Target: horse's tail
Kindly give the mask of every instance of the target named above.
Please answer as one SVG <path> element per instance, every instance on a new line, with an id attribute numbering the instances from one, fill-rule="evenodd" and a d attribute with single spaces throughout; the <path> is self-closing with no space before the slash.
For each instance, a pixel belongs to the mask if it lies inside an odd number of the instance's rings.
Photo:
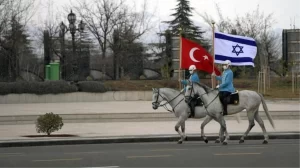
<path id="1" fill-rule="evenodd" d="M 264 98 L 262 94 L 258 93 L 261 98 L 262 103 L 263 107 L 264 110 L 269 121 L 274 129 L 275 129 L 275 125 L 271 116 L 268 110 L 268 108 L 265 102 Z"/>

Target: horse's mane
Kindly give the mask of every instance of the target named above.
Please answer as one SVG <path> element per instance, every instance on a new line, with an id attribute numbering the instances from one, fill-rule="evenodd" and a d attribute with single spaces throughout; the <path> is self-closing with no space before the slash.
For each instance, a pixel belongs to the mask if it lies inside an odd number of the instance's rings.
<path id="1" fill-rule="evenodd" d="M 196 82 L 192 82 L 195 84 L 196 84 L 201 87 L 207 92 L 205 93 L 208 93 L 212 91 L 213 91 L 213 89 L 202 83 Z"/>

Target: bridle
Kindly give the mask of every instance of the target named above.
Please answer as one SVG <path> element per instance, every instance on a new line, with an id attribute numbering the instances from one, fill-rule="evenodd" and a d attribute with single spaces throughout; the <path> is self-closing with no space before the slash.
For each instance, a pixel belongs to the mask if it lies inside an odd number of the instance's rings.
<path id="1" fill-rule="evenodd" d="M 169 101 L 164 97 L 161 95 L 159 91 L 160 90 L 158 87 L 157 91 L 158 90 L 157 92 L 158 96 L 156 97 L 156 101 L 151 103 L 153 104 L 151 105 L 154 105 L 158 107 L 164 107 L 167 111 L 172 112 L 174 112 L 175 108 L 179 105 L 180 102 L 184 100 L 184 98 L 179 101 L 175 106 L 176 107 L 172 107 L 172 111 L 171 109 L 170 111 L 166 105 L 169 104 L 178 97 L 179 97 L 181 93 L 180 93 L 175 97 Z M 166 103 L 162 104 L 161 105 L 159 101 L 158 103 L 159 96 L 160 97 L 163 99 L 162 101 L 167 101 Z"/>
<path id="2" fill-rule="evenodd" d="M 212 92 L 215 90 L 213 90 L 208 92 L 203 88 L 205 92 L 206 93 L 204 93 L 200 95 L 199 96 L 202 101 L 204 104 L 204 106 L 207 112 L 208 115 L 209 113 L 207 110 L 207 108 L 212 104 L 210 103 L 214 102 L 219 95 L 219 92 L 214 99 L 209 103 L 206 105 L 205 102 L 204 103 L 202 96 L 207 94 L 207 95 Z M 190 94 L 189 96 L 185 96 L 185 99 L 188 100 L 192 99 L 193 98 L 192 93 L 194 93 L 194 96 L 196 94 L 194 90 L 194 84 L 192 81 Z"/>

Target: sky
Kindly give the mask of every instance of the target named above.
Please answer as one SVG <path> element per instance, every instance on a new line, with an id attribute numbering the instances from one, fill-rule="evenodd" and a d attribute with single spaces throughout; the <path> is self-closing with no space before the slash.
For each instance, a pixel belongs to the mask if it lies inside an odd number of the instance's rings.
<path id="1" fill-rule="evenodd" d="M 190 0 L 190 4 L 196 12 L 193 12 L 193 17 L 190 18 L 197 24 L 204 27 L 204 29 L 208 29 L 209 27 L 197 13 L 203 14 L 205 12 L 217 21 L 218 21 L 218 18 L 216 9 L 215 4 L 218 4 L 221 10 L 225 17 L 232 19 L 239 15 L 243 16 L 248 12 L 254 11 L 259 4 L 261 10 L 267 15 L 273 13 L 273 18 L 277 21 L 274 25 L 274 30 L 279 30 L 292 28 L 295 20 L 295 27 L 300 29 L 300 0 Z M 170 15 L 173 13 L 177 3 L 177 0 L 148 0 L 148 12 L 154 16 L 157 26 L 159 22 L 173 19 Z M 45 19 L 48 18 L 49 14 L 46 4 L 50 1 L 52 1 L 53 5 L 52 9 L 57 10 L 63 11 L 63 7 L 71 3 L 75 3 L 79 0 L 38 0 L 37 10 L 33 18 L 33 23 L 39 24 L 44 22 Z M 126 0 L 128 5 L 135 5 L 138 10 L 141 9 L 140 7 L 144 0 Z M 66 23 L 66 18 L 64 20 Z M 93 0 L 86 0 L 91 1 Z"/>

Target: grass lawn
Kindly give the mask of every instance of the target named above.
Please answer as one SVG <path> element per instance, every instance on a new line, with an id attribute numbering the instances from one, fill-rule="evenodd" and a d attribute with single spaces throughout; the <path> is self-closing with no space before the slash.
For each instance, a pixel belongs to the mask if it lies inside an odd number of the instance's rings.
<path id="1" fill-rule="evenodd" d="M 118 91 L 147 91 L 145 90 L 151 91 L 153 87 L 154 88 L 161 88 L 165 87 L 178 89 L 179 87 L 179 82 L 175 80 L 120 80 L 116 81 L 106 81 L 104 82 L 105 86 L 106 86 Z M 298 98 L 299 100 L 300 94 L 299 96 L 300 90 L 299 92 L 300 84 L 300 79 L 298 83 L 298 88 L 296 92 L 292 94 L 292 83 L 291 79 L 285 78 L 284 79 L 280 78 L 272 78 L 270 84 L 270 88 L 266 88 L 266 93 L 262 95 L 264 95 L 264 97 L 269 98 Z M 240 91 L 243 90 L 249 90 L 258 91 L 258 81 L 255 79 L 234 79 L 234 85 L 236 89 Z M 209 79 L 200 79 L 201 81 L 202 82 L 209 86 L 211 86 L 211 80 Z"/>

